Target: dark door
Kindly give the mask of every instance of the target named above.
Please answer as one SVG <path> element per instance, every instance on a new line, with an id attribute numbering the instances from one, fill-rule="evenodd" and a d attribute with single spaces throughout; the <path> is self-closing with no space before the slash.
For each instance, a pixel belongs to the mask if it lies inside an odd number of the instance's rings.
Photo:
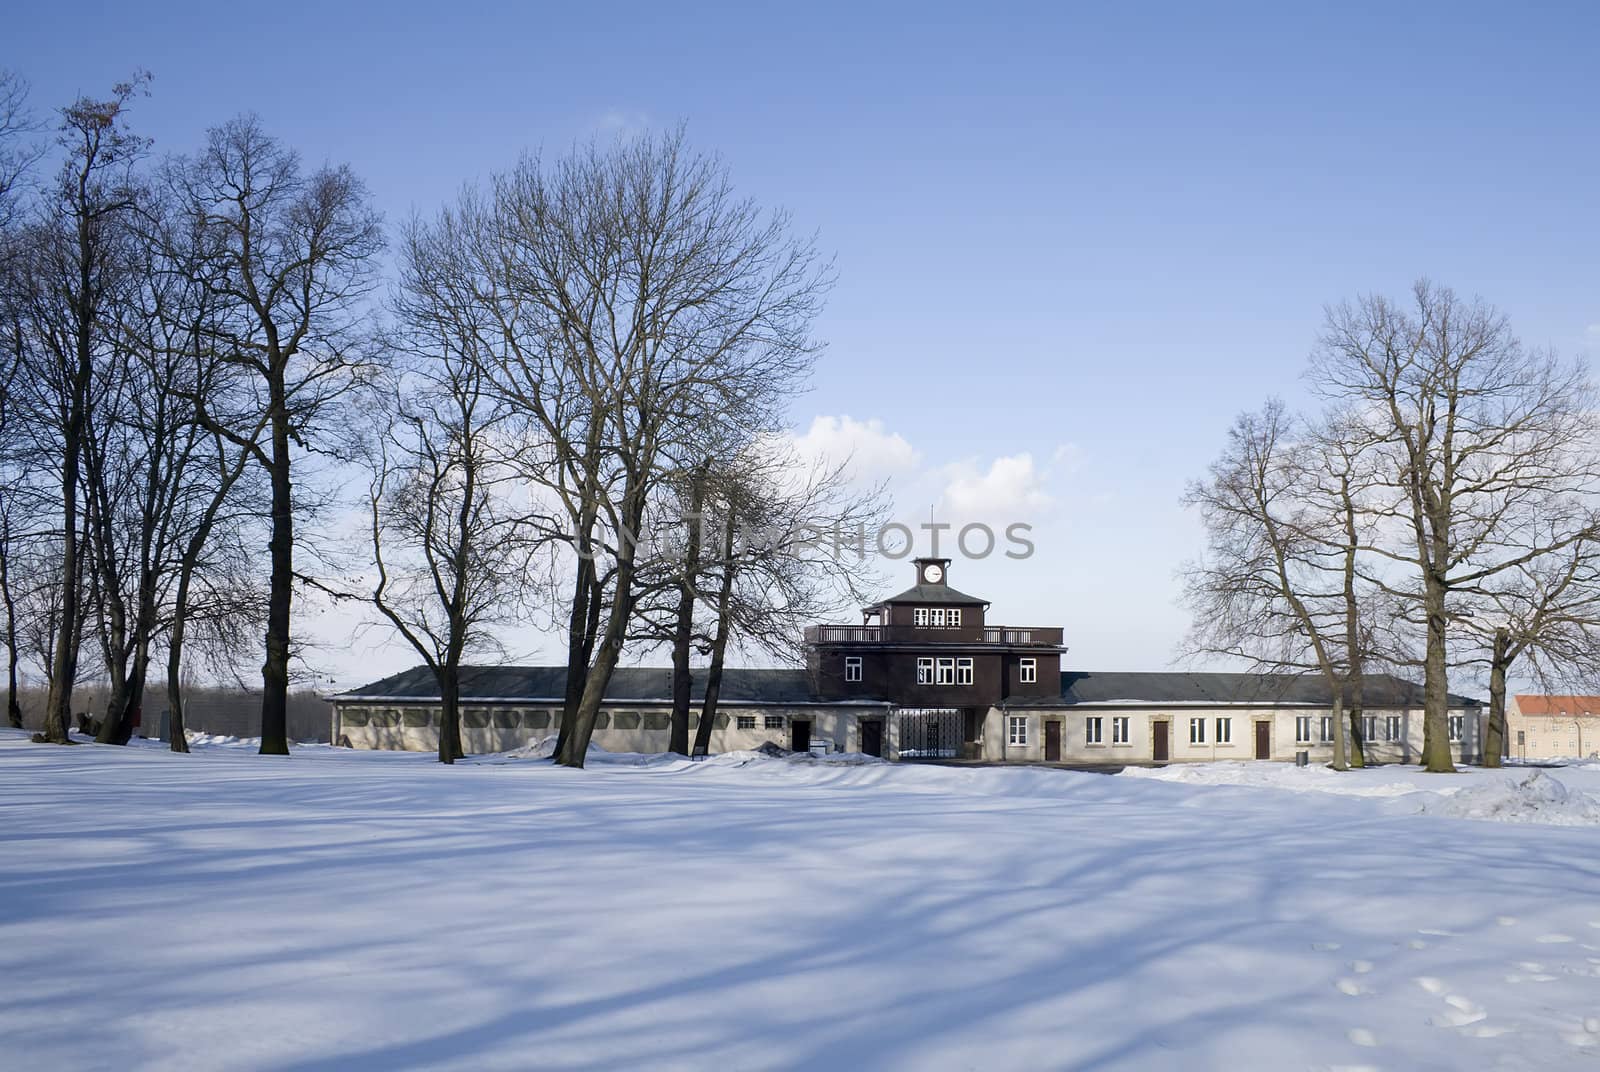
<path id="1" fill-rule="evenodd" d="M 792 750 L 796 752 L 805 752 L 810 750 L 811 726 L 810 721 L 792 720 Z"/>
<path id="2" fill-rule="evenodd" d="M 1156 762 L 1166 762 L 1169 758 L 1169 731 L 1170 723 L 1164 721 L 1152 722 L 1152 759 Z"/>
<path id="3" fill-rule="evenodd" d="M 882 751 L 883 722 L 875 719 L 864 720 L 860 723 L 861 741 L 861 750 L 864 754 L 881 758 Z"/>
<path id="4" fill-rule="evenodd" d="M 1061 722 L 1052 720 L 1046 720 L 1045 726 L 1044 759 L 1048 762 L 1059 762 L 1061 758 Z"/>
<path id="5" fill-rule="evenodd" d="M 1270 739 L 1270 722 L 1259 721 L 1255 723 L 1255 759 L 1269 759 L 1271 746 Z"/>

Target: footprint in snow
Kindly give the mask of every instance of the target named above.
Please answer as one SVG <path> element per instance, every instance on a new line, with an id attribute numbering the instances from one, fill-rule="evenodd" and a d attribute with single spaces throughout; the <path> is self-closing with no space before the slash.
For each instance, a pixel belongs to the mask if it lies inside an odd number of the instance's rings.
<path id="1" fill-rule="evenodd" d="M 1336 983 L 1336 988 L 1342 993 L 1348 996 L 1359 996 L 1369 992 L 1360 983 L 1353 979 L 1349 978 L 1341 978 Z"/>
<path id="2" fill-rule="evenodd" d="M 1461 1027 L 1477 1023 L 1487 1018 L 1487 1012 L 1468 998 L 1458 995 L 1447 995 L 1444 1002 L 1451 1007 L 1449 1011 L 1430 1019 L 1430 1023 L 1440 1026 Z"/>
<path id="3" fill-rule="evenodd" d="M 1505 976 L 1505 981 L 1513 984 L 1525 982 L 1546 982 L 1554 980 L 1556 976 L 1545 972 L 1543 964 L 1537 962 L 1518 962 L 1517 967 L 1523 972 L 1529 974 L 1509 974 Z"/>
<path id="4" fill-rule="evenodd" d="M 1423 989 L 1431 994 L 1437 995 L 1443 992 L 1445 988 L 1443 982 L 1437 978 L 1433 977 L 1417 977 L 1414 981 Z"/>
<path id="5" fill-rule="evenodd" d="M 1498 916 L 1496 922 L 1501 926 L 1515 926 L 1518 922 L 1518 918 L 1510 916 Z"/>
<path id="6" fill-rule="evenodd" d="M 1340 948 L 1340 944 L 1332 942 L 1318 942 L 1312 944 L 1311 947 L 1314 951 L 1335 951 Z"/>
<path id="7" fill-rule="evenodd" d="M 1417 933 L 1425 935 L 1439 937 L 1453 937 L 1458 936 L 1458 932 L 1440 929 L 1420 929 Z"/>
<path id="8" fill-rule="evenodd" d="M 1543 944 L 1555 944 L 1570 943 L 1576 940 L 1568 935 L 1556 933 L 1552 933 L 1539 936 L 1534 940 L 1538 943 Z"/>
<path id="9" fill-rule="evenodd" d="M 1373 969 L 1374 965 L 1370 961 L 1362 960 L 1355 960 L 1350 966 L 1352 970 L 1358 974 L 1363 974 L 1370 973 Z"/>
<path id="10" fill-rule="evenodd" d="M 1371 1031 L 1363 1028 L 1349 1028 L 1347 1032 L 1347 1037 L 1352 1044 L 1365 1047 L 1374 1047 L 1378 1045 L 1376 1037 Z"/>
<path id="11" fill-rule="evenodd" d="M 1428 943 L 1418 939 L 1414 939 L 1407 943 L 1408 947 L 1414 950 L 1420 950 L 1428 948 Z"/>
<path id="12" fill-rule="evenodd" d="M 1465 1032 L 1471 1036 L 1481 1038 L 1493 1038 L 1513 1031 L 1512 1026 L 1480 1024 Z"/>
<path id="13" fill-rule="evenodd" d="M 1590 1018 L 1585 1019 L 1576 1031 L 1562 1033 L 1563 1040 L 1574 1046 L 1585 1048 L 1600 1045 L 1600 1018 Z"/>

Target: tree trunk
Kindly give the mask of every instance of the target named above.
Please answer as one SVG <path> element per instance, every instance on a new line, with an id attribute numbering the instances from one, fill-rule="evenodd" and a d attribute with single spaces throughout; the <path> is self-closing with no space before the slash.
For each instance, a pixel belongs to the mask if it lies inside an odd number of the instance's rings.
<path id="1" fill-rule="evenodd" d="M 701 554 L 701 532 L 705 465 L 701 465 L 692 476 L 689 528 L 679 584 L 679 597 L 673 641 L 672 686 L 672 706 L 668 752 L 689 755 L 689 718 L 692 689 L 692 677 L 690 666 L 694 614 L 697 598 L 696 590 Z"/>
<path id="2" fill-rule="evenodd" d="M 292 492 L 288 419 L 280 373 L 271 386 L 273 411 L 271 425 L 272 446 L 270 471 L 272 512 L 269 548 L 271 562 L 263 682 L 260 754 L 287 755 L 287 697 L 289 681 L 290 623 L 293 576 Z"/>
<path id="3" fill-rule="evenodd" d="M 71 698 L 75 675 L 80 607 L 78 544 L 78 511 L 79 455 L 81 448 L 79 433 L 82 419 L 78 411 L 79 401 L 74 397 L 63 448 L 62 467 L 63 513 L 62 586 L 60 620 L 51 660 L 49 685 L 42 733 L 35 736 L 37 741 L 61 744 L 71 743 L 68 734 L 71 711 Z"/>
<path id="4" fill-rule="evenodd" d="M 1344 691 L 1342 687 L 1335 687 L 1331 712 L 1331 720 L 1334 733 L 1332 768 L 1338 771 L 1348 770 L 1346 742 L 1346 731 L 1344 719 Z"/>
<path id="5" fill-rule="evenodd" d="M 441 763 L 452 764 L 463 755 L 460 742 L 459 679 L 459 667 L 456 660 L 448 658 L 446 664 L 441 665 L 436 675 L 441 697 L 441 712 L 439 734 L 438 758 Z"/>
<path id="6" fill-rule="evenodd" d="M 603 636 L 598 642 L 594 663 L 587 673 L 581 700 L 563 749 L 557 753 L 556 761 L 561 765 L 582 768 L 598 714 L 612 675 L 619 662 L 634 608 L 635 595 L 633 585 L 637 551 L 637 535 L 642 529 L 645 490 L 640 476 L 631 475 L 622 497 L 622 519 L 619 533 L 613 597 Z M 591 607 L 591 616 L 598 612 Z"/>
<path id="7" fill-rule="evenodd" d="M 168 731 L 171 752 L 188 753 L 181 684 L 181 664 L 184 626 L 184 606 L 187 596 L 188 576 L 186 572 L 179 581 L 178 610 L 175 615 L 169 642 L 167 665 L 167 685 L 169 714 Z"/>
<path id="8" fill-rule="evenodd" d="M 1425 607 L 1427 614 L 1427 630 L 1424 669 L 1424 729 L 1423 764 L 1426 771 L 1436 773 L 1452 773 L 1456 770 L 1451 755 L 1447 721 L 1448 685 L 1445 592 L 1430 570 L 1426 580 Z"/>
<path id="9" fill-rule="evenodd" d="M 734 537 L 736 525 L 731 508 L 724 526 L 721 552 L 723 571 L 717 601 L 717 621 L 701 712 L 695 735 L 694 752 L 709 754 L 709 747 L 719 700 L 725 653 L 731 630 L 731 599 L 736 570 L 733 558 Z"/>
<path id="10" fill-rule="evenodd" d="M 7 707 L 7 723 L 12 728 L 20 729 L 24 725 L 18 696 L 18 676 L 19 656 L 16 627 L 15 602 L 10 590 L 9 577 L 4 570 L 5 562 L 0 558 L 0 594 L 3 594 L 6 617 L 6 641 L 8 680 Z"/>
<path id="11" fill-rule="evenodd" d="M 1510 661 L 1508 653 L 1509 645 L 1509 634 L 1507 628 L 1501 627 L 1495 631 L 1490 671 L 1489 689 L 1490 699 L 1488 718 L 1484 730 L 1480 760 L 1483 766 L 1491 768 L 1501 768 L 1506 742 L 1506 670 Z"/>
<path id="12" fill-rule="evenodd" d="M 593 654 L 599 624 L 600 596 L 595 580 L 595 571 L 591 549 L 579 558 L 578 569 L 573 591 L 573 602 L 569 615 L 567 669 L 562 716 L 553 757 L 559 757 L 565 752 L 571 728 L 576 719 Z"/>
<path id="13" fill-rule="evenodd" d="M 623 625 L 614 630 L 608 626 L 607 636 L 601 644 L 593 666 L 586 677 L 584 692 L 567 739 L 565 751 L 557 755 L 556 760 L 560 765 L 582 768 L 609 681 L 620 659 L 627 615 L 623 614 Z M 614 622 L 619 617 L 615 608 L 611 617 Z"/>

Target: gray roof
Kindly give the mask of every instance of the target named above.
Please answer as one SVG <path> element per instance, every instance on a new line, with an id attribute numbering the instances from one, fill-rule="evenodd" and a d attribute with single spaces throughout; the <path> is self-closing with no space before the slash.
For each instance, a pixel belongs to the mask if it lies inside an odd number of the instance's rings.
<path id="1" fill-rule="evenodd" d="M 460 671 L 462 700 L 505 700 L 561 702 L 565 694 L 566 668 L 553 666 L 463 666 Z M 808 703 L 813 701 L 804 669 L 763 669 L 726 668 L 719 697 L 725 703 Z M 671 669 L 646 667 L 619 667 L 614 671 L 606 693 L 607 701 L 629 702 L 671 701 Z M 438 699 L 439 690 L 432 672 L 423 665 L 354 689 L 338 698 L 407 699 Z M 696 702 L 703 698 L 706 670 L 698 669 L 693 673 L 692 696 Z"/>
<path id="2" fill-rule="evenodd" d="M 1320 675 L 1157 672 L 1062 672 L 1060 700 L 1012 698 L 1017 706 L 1129 703 L 1164 704 L 1304 704 L 1326 707 L 1332 698 Z M 471 666 L 461 668 L 462 700 L 560 703 L 565 696 L 565 667 Z M 804 704 L 816 702 L 805 670 L 780 668 L 729 668 L 724 671 L 720 700 L 729 704 Z M 668 702 L 671 698 L 671 670 L 665 667 L 619 667 L 614 673 L 605 696 L 609 702 Z M 430 670 L 420 666 L 346 692 L 335 699 L 354 699 L 437 701 L 438 687 Z M 1370 708 L 1414 708 L 1423 706 L 1421 685 L 1387 674 L 1367 676 L 1363 703 Z M 703 698 L 706 670 L 693 671 L 692 696 L 696 703 Z M 1450 707 L 1477 707 L 1481 701 L 1450 693 Z"/>
<path id="3" fill-rule="evenodd" d="M 928 604 L 989 606 L 989 601 L 963 593 L 943 584 L 931 584 L 921 583 L 896 595 L 882 600 L 869 606 L 869 610 L 889 604 Z"/>
<path id="4" fill-rule="evenodd" d="M 1326 707 L 1331 701 L 1331 691 L 1320 675 L 1227 673 L 1142 672 L 1062 672 L 1062 703 L 1087 704 L 1132 701 L 1151 703 L 1282 704 L 1310 704 Z M 1375 708 L 1402 708 L 1423 706 L 1423 687 L 1390 674 L 1367 675 L 1363 689 L 1363 706 Z M 1450 693 L 1447 701 L 1451 707 L 1480 706 L 1480 701 Z"/>

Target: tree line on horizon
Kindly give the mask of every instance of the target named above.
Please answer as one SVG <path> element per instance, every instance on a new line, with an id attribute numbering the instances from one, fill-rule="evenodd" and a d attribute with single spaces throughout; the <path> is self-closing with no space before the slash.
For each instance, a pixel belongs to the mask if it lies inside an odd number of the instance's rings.
<path id="1" fill-rule="evenodd" d="M 1186 493 L 1207 534 L 1205 554 L 1184 570 L 1184 598 L 1193 614 L 1188 653 L 1242 659 L 1257 669 L 1321 675 L 1334 698 L 1334 767 L 1362 766 L 1364 681 L 1370 673 L 1398 669 L 1423 676 L 1423 763 L 1430 772 L 1454 770 L 1446 712 L 1452 672 L 1488 684 L 1489 705 L 1480 752 L 1486 766 L 1499 766 L 1506 742 L 1506 687 L 1513 672 L 1555 687 L 1591 687 L 1600 680 L 1600 416 L 1587 362 L 1524 345 L 1500 310 L 1422 279 L 1402 301 L 1372 294 L 1329 308 L 1305 374 L 1318 408 L 1297 414 L 1276 398 L 1236 419 L 1220 456 Z"/>
<path id="2" fill-rule="evenodd" d="M 8 666 L 8 722 L 20 727 L 19 666 L 34 665 L 48 684 L 41 742 L 69 743 L 74 684 L 92 678 L 109 686 L 98 741 L 127 743 L 146 687 L 164 659 L 173 751 L 185 751 L 181 681 L 190 666 L 227 674 L 260 656 L 262 753 L 287 754 L 286 701 L 301 644 L 294 610 L 307 594 L 364 604 L 430 668 L 443 696 L 439 759 L 460 758 L 459 671 L 466 656 L 501 650 L 496 630 L 519 621 L 551 626 L 567 637 L 567 693 L 556 762 L 581 767 L 609 679 L 630 644 L 670 648 L 673 668 L 672 751 L 709 739 L 725 656 L 736 647 L 793 655 L 803 624 L 859 592 L 865 561 L 824 553 L 811 534 L 876 522 L 882 494 L 853 488 L 843 466 L 798 458 L 785 434 L 786 411 L 822 348 L 811 332 L 834 269 L 786 217 L 737 196 L 721 161 L 692 151 L 682 130 L 577 147 L 556 159 L 534 155 L 389 233 L 361 179 L 345 166 L 310 167 L 248 114 L 208 129 L 193 152 L 157 158 L 131 122 L 146 74 L 60 109 L 52 143 L 29 113 L 22 81 L 0 73 L 0 598 Z M 340 554 L 339 517 L 358 505 L 363 555 Z M 691 661 L 709 660 L 698 723 L 691 708 Z"/>

